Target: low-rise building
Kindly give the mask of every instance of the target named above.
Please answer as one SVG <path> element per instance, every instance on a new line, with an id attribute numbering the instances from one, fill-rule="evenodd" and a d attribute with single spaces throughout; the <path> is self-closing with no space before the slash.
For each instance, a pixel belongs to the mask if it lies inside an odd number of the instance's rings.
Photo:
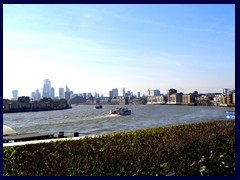
<path id="1" fill-rule="evenodd" d="M 182 97 L 183 93 L 173 93 L 175 94 L 171 94 L 169 97 L 169 104 L 182 104 Z"/>
<path id="2" fill-rule="evenodd" d="M 166 103 L 165 100 L 164 96 L 162 95 L 158 96 L 148 96 L 147 99 L 147 104 L 165 104 Z"/>

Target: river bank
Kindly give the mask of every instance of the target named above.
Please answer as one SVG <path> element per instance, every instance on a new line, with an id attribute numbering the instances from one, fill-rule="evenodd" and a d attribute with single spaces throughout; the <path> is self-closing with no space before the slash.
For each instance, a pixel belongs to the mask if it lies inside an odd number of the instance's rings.
<path id="1" fill-rule="evenodd" d="M 70 109 L 73 107 L 68 105 L 64 107 L 44 107 L 38 108 L 40 107 L 34 108 L 19 108 L 7 110 L 3 110 L 3 113 L 18 113 L 29 112 L 33 112 L 46 111 L 50 111 L 61 110 Z"/>

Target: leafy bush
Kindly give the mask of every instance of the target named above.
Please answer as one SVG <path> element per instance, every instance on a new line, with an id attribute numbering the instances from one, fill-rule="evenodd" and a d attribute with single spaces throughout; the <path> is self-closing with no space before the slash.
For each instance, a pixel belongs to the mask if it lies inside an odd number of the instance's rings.
<path id="1" fill-rule="evenodd" d="M 115 133 L 104 135 L 97 137 L 87 137 L 78 140 L 64 141 L 57 141 L 48 143 L 32 144 L 20 146 L 7 147 L 3 148 L 4 162 L 3 176 L 8 176 L 156 176 L 167 175 L 184 176 L 225 175 L 229 176 L 235 175 L 235 121 L 217 121 L 195 124 L 174 126 L 148 129 L 131 132 Z"/>

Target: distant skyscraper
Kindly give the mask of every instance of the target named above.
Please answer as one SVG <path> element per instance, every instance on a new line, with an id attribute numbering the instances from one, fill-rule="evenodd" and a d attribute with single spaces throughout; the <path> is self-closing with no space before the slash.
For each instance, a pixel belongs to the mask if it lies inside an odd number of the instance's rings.
<path id="1" fill-rule="evenodd" d="M 125 88 L 123 88 L 123 96 L 125 96 L 126 92 L 125 93 Z"/>
<path id="2" fill-rule="evenodd" d="M 51 89 L 50 96 L 52 99 L 55 98 L 55 90 L 52 86 Z"/>
<path id="3" fill-rule="evenodd" d="M 65 99 L 68 100 L 69 100 L 71 95 L 70 91 L 66 91 L 65 94 Z"/>
<path id="4" fill-rule="evenodd" d="M 70 97 L 75 93 L 72 91 L 70 91 Z"/>
<path id="5" fill-rule="evenodd" d="M 140 92 L 137 92 L 137 97 L 140 98 L 141 96 L 140 97 Z"/>
<path id="6" fill-rule="evenodd" d="M 40 94 L 38 90 L 38 88 L 36 91 L 31 93 L 31 100 L 35 101 L 40 99 Z"/>
<path id="7" fill-rule="evenodd" d="M 66 92 L 70 92 L 70 90 L 68 86 L 66 86 Z"/>
<path id="8" fill-rule="evenodd" d="M 145 92 L 145 96 L 160 96 L 160 90 L 148 90 Z"/>
<path id="9" fill-rule="evenodd" d="M 99 95 L 96 91 L 94 96 L 95 98 L 99 98 Z"/>
<path id="10" fill-rule="evenodd" d="M 92 95 L 92 93 L 87 93 L 87 98 L 91 97 Z"/>
<path id="11" fill-rule="evenodd" d="M 151 90 L 151 94 L 153 94 L 153 96 L 160 96 L 160 90 Z"/>
<path id="12" fill-rule="evenodd" d="M 35 96 L 36 98 L 36 93 L 34 92 L 32 92 L 31 94 L 31 98 L 34 102 L 36 99 Z"/>
<path id="13" fill-rule="evenodd" d="M 145 92 L 145 96 L 150 96 L 150 90 L 148 90 Z"/>
<path id="14" fill-rule="evenodd" d="M 51 97 L 51 82 L 47 79 L 45 79 L 44 82 L 43 90 L 42 97 L 48 97 L 46 98 Z"/>
<path id="15" fill-rule="evenodd" d="M 65 97 L 64 88 L 59 88 L 59 97 L 60 99 L 64 99 Z"/>
<path id="16" fill-rule="evenodd" d="M 113 92 L 111 91 L 109 91 L 109 97 L 113 97 Z"/>
<path id="17" fill-rule="evenodd" d="M 13 99 L 13 100 L 17 100 L 18 98 L 18 90 L 14 90 L 12 91 Z"/>
<path id="18" fill-rule="evenodd" d="M 116 88 L 114 89 L 112 89 L 112 95 L 113 97 L 117 97 L 118 95 L 118 89 Z"/>
<path id="19" fill-rule="evenodd" d="M 35 99 L 38 100 L 40 100 L 41 96 L 40 91 L 39 93 L 39 89 L 36 89 L 35 95 Z"/>

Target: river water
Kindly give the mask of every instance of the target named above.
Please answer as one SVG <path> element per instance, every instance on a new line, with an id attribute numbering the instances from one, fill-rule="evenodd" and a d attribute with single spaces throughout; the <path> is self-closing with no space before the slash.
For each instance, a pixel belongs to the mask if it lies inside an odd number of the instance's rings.
<path id="1" fill-rule="evenodd" d="M 194 106 L 172 105 L 128 105 L 127 107 L 132 110 L 132 114 L 127 116 L 116 116 L 108 114 L 110 110 L 120 106 L 112 105 L 107 105 L 103 106 L 103 109 L 95 109 L 95 105 L 78 105 L 80 106 L 75 106 L 71 109 L 55 111 L 29 112 L 25 113 L 15 113 L 3 114 L 3 124 L 11 127 L 18 133 L 43 132 L 55 133 L 55 137 L 62 130 L 66 136 L 73 136 L 73 132 L 79 132 L 79 136 L 84 136 L 105 134 L 115 132 L 132 131 L 140 129 L 169 126 L 174 125 L 195 123 L 225 119 L 225 111 L 229 110 L 233 110 L 236 108 L 208 106 Z"/>

